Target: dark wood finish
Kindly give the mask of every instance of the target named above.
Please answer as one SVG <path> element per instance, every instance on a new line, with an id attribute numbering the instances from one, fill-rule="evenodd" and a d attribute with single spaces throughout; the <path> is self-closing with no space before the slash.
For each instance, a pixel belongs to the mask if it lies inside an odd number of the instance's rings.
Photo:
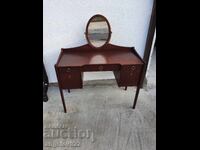
<path id="1" fill-rule="evenodd" d="M 117 71 L 117 75 L 115 71 L 114 75 L 115 75 L 118 86 L 137 86 L 138 84 L 139 79 L 141 71 L 142 71 L 141 69 L 142 65 L 141 64 L 137 65 L 123 65 L 119 71 Z"/>
<path id="2" fill-rule="evenodd" d="M 67 111 L 64 99 L 63 92 L 61 85 L 61 80 L 60 82 L 61 77 L 60 79 L 57 65 L 53 66 L 55 67 L 56 74 L 57 76 L 59 89 L 61 97 L 61 98 L 63 105 L 64 111 L 66 114 Z M 59 58 L 61 56 L 60 54 Z"/>
<path id="3" fill-rule="evenodd" d="M 62 89 L 71 89 L 82 88 L 82 78 L 81 73 L 78 69 L 77 71 L 64 72 L 60 71 L 66 68 L 58 68 L 59 75 L 60 79 L 60 85 Z"/>
<path id="4" fill-rule="evenodd" d="M 142 75 L 144 71 L 144 69 L 145 63 L 142 67 L 141 72 L 140 74 L 138 83 L 135 96 L 133 105 L 133 109 L 135 109 L 138 97 L 140 89 L 142 86 L 142 81 L 143 83 L 142 79 Z"/>
<path id="5" fill-rule="evenodd" d="M 65 102 L 62 90 L 65 89 L 73 89 L 82 88 L 83 82 L 83 72 L 88 71 L 113 71 L 118 85 L 120 87 L 125 86 L 127 90 L 127 86 L 137 86 L 136 95 L 134 101 L 134 108 L 135 108 L 140 87 L 141 87 L 141 75 L 143 71 L 144 62 L 133 47 L 125 47 L 108 44 L 104 46 L 97 49 L 92 47 L 88 44 L 79 47 L 71 48 L 66 49 L 62 48 L 57 63 L 55 64 L 55 68 L 58 80 L 59 87 L 64 110 L 66 112 Z"/>
<path id="6" fill-rule="evenodd" d="M 61 56 L 63 57 L 60 57 L 57 63 L 57 66 L 62 67 L 67 67 L 71 69 L 81 69 L 85 65 L 113 65 L 117 64 L 121 66 L 122 65 L 129 65 L 133 64 L 134 65 L 142 65 L 144 61 L 135 54 L 135 49 L 131 47 L 122 47 L 110 44 L 107 44 L 106 47 L 95 49 L 89 46 L 89 44 L 87 44 L 76 48 L 62 49 Z"/>

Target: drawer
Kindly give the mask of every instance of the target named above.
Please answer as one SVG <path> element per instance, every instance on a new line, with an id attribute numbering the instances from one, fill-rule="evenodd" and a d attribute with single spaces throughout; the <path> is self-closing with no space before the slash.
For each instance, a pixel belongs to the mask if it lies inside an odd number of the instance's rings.
<path id="1" fill-rule="evenodd" d="M 127 73 L 127 74 L 131 76 L 137 72 L 138 72 L 138 68 L 139 69 L 137 65 L 126 65 L 128 66 L 123 66 L 122 69 L 122 71 Z"/>
<path id="2" fill-rule="evenodd" d="M 81 68 L 79 67 L 61 67 L 63 68 L 59 68 L 59 72 L 62 73 L 76 72 L 81 70 Z"/>
<path id="3" fill-rule="evenodd" d="M 142 65 L 124 65 L 126 66 L 122 66 L 121 69 L 119 77 L 119 82 L 121 86 L 137 86 L 141 73 L 142 67 Z"/>
<path id="4" fill-rule="evenodd" d="M 60 81 L 60 85 L 62 89 L 71 89 L 82 88 L 82 73 L 77 71 L 75 72 L 76 71 L 73 71 L 69 72 L 63 72 L 59 74 Z"/>
<path id="5" fill-rule="evenodd" d="M 98 64 L 100 65 L 84 65 L 83 68 L 84 71 L 111 71 L 120 70 L 120 68 L 121 66 L 117 64 L 111 64 L 107 65 L 103 64 Z"/>

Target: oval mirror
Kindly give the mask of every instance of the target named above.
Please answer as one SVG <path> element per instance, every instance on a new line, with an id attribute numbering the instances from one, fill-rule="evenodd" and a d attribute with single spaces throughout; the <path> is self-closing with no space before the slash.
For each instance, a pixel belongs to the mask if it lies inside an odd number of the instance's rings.
<path id="1" fill-rule="evenodd" d="M 98 14 L 99 15 L 93 15 L 95 16 L 91 17 L 87 24 L 86 31 L 86 38 L 89 44 L 93 47 L 97 48 L 102 47 L 108 43 L 110 39 L 111 35 L 111 30 L 110 25 L 107 19 L 103 16 Z"/>

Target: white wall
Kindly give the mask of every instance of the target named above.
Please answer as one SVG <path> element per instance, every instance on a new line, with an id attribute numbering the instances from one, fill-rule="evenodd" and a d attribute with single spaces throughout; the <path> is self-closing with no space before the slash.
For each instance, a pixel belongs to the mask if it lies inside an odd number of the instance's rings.
<path id="1" fill-rule="evenodd" d="M 112 31 L 112 35 L 110 43 L 118 45 L 127 46 L 134 46 L 140 55 L 143 56 L 145 45 L 146 38 L 153 4 L 153 0 L 88 0 L 43 0 L 43 48 L 44 62 L 50 82 L 57 82 L 54 67 L 61 48 L 66 48 L 79 46 L 87 43 L 84 35 L 85 29 L 87 22 L 93 15 L 97 14 L 101 14 L 105 16 L 108 20 L 111 26 Z M 87 78 L 88 80 L 93 78 L 98 75 L 88 75 Z M 104 75 L 106 79 L 109 75 Z"/>

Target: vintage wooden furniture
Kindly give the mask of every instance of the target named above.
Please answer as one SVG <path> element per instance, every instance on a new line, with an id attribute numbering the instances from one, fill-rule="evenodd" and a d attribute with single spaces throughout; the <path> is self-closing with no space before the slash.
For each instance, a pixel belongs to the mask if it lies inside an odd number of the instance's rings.
<path id="1" fill-rule="evenodd" d="M 89 21 L 86 28 L 86 37 L 88 41 L 88 44 L 79 47 L 69 48 L 62 48 L 59 57 L 55 66 L 56 73 L 58 81 L 59 88 L 64 109 L 65 114 L 67 112 L 64 98 L 63 93 L 63 89 L 68 89 L 69 93 L 71 89 L 83 88 L 83 73 L 91 71 L 113 71 L 118 85 L 120 87 L 125 87 L 126 90 L 128 86 L 137 86 L 137 88 L 133 105 L 133 108 L 135 108 L 139 92 L 141 85 L 141 77 L 144 66 L 144 63 L 141 57 L 139 56 L 134 47 L 124 47 L 111 44 L 108 43 L 110 39 L 111 35 L 111 31 L 110 26 L 107 20 L 104 16 L 100 15 L 94 15 Z M 89 27 L 91 23 L 95 23 L 95 22 L 99 25 L 91 25 L 94 27 Z M 103 29 L 99 30 L 97 28 L 98 26 Z M 101 20 L 105 21 L 103 24 Z"/>

